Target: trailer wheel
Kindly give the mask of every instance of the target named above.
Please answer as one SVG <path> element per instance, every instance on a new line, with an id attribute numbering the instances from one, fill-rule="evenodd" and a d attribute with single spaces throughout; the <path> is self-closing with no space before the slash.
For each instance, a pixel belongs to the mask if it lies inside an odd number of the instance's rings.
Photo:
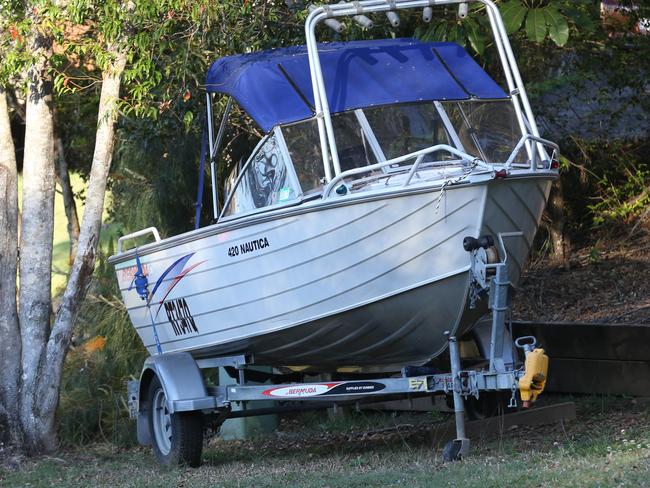
<path id="1" fill-rule="evenodd" d="M 516 411 L 516 408 L 507 407 L 511 396 L 511 392 L 482 392 L 477 400 L 474 396 L 468 397 L 465 401 L 465 408 L 466 414 L 469 420 L 481 420 Z"/>
<path id="2" fill-rule="evenodd" d="M 167 406 L 167 400 L 159 379 L 156 375 L 151 381 L 148 398 L 149 412 L 148 418 L 152 441 L 153 450 L 156 457 L 161 464 L 169 466 L 179 466 L 186 465 L 194 467 L 200 466 L 203 443 L 203 416 L 201 412 L 186 412 L 170 413 Z"/>

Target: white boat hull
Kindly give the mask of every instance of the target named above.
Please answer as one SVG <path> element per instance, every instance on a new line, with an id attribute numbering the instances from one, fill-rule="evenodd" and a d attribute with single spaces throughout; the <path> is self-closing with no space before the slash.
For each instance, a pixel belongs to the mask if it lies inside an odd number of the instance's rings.
<path id="1" fill-rule="evenodd" d="M 522 230 L 524 238 L 506 241 L 509 258 L 515 265 L 512 275 L 516 284 L 531 246 L 550 188 L 551 178 L 531 176 L 464 185 L 447 189 L 442 199 L 439 189 L 421 187 L 383 195 L 351 196 L 336 200 L 318 201 L 256 217 L 253 221 L 225 223 L 140 248 L 139 256 L 149 282 L 150 302 L 143 301 L 131 285 L 137 265 L 133 254 L 118 255 L 110 260 L 115 264 L 123 299 L 133 323 L 150 354 L 157 354 L 154 323 L 162 352 L 189 351 L 196 357 L 250 353 L 257 363 L 279 365 L 313 365 L 327 367 L 423 363 L 440 354 L 446 347 L 445 331 L 464 333 L 487 309 L 483 303 L 475 311 L 467 311 L 470 257 L 462 248 L 463 237 Z"/>

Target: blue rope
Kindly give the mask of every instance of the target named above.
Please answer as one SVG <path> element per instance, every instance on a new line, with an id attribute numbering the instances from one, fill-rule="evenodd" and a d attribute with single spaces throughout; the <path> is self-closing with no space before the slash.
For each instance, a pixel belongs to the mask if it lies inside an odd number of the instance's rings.
<path id="1" fill-rule="evenodd" d="M 129 289 L 130 290 L 135 286 L 137 293 L 143 301 L 146 301 L 146 305 L 151 322 L 158 354 L 162 354 L 162 350 L 159 339 L 154 318 L 153 317 L 150 308 L 150 300 L 148 288 L 148 279 L 144 272 L 138 253 L 137 247 L 135 250 L 135 256 L 137 269 Z"/>
<path id="2" fill-rule="evenodd" d="M 195 230 L 200 228 L 200 217 L 202 205 L 203 195 L 205 163 L 207 151 L 207 120 L 203 130 L 201 144 L 201 152 L 199 170 L 199 176 L 197 192 L 197 198 L 195 204 Z"/>
<path id="3" fill-rule="evenodd" d="M 152 325 L 154 336 L 155 341 L 158 354 L 162 354 L 162 350 L 156 327 L 155 321 L 152 314 L 149 303 L 146 304 L 147 308 L 150 318 Z"/>

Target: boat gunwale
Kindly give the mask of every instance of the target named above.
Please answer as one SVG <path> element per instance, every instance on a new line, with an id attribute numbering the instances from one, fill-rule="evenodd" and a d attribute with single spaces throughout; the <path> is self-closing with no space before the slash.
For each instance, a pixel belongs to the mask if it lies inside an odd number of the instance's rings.
<path id="1" fill-rule="evenodd" d="M 136 249 L 140 258 L 167 249 L 223 233 L 258 224 L 321 210 L 391 198 L 398 198 L 410 195 L 433 192 L 443 188 L 447 191 L 488 184 L 496 179 L 495 175 L 480 181 L 467 181 L 445 186 L 445 182 L 438 180 L 433 184 L 424 183 L 418 186 L 398 187 L 346 195 L 346 196 L 312 200 L 306 202 L 298 201 L 294 204 L 271 210 L 247 215 L 240 218 L 217 223 L 133 248 L 121 253 L 109 257 L 107 263 L 113 265 L 117 265 L 135 258 Z M 556 170 L 542 170 L 530 171 L 531 170 L 508 174 L 506 180 L 519 179 L 555 179 L 559 177 Z"/>

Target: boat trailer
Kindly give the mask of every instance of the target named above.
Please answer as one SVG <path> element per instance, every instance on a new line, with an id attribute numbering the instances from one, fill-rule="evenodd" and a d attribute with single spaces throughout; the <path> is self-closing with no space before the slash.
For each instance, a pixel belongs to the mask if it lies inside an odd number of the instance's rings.
<path id="1" fill-rule="evenodd" d="M 236 356 L 195 359 L 187 352 L 161 354 L 149 357 L 145 362 L 140 381 L 128 381 L 130 415 L 137 420 L 138 441 L 144 445 L 171 444 L 174 433 L 173 416 L 202 413 L 198 438 L 193 441 L 202 444 L 203 419 L 210 419 L 216 428 L 228 419 L 293 411 L 312 410 L 377 401 L 378 397 L 411 397 L 425 395 L 443 394 L 453 397 L 456 437 L 445 445 L 443 456 L 445 461 L 460 460 L 467 455 L 470 443 L 465 428 L 465 401 L 472 396 L 478 400 L 482 393 L 495 392 L 510 394 L 509 408 L 517 407 L 517 391 L 524 407 L 530 406 L 544 389 L 548 368 L 548 358 L 542 348 L 536 348 L 536 339 L 532 336 L 521 337 L 514 341 L 515 346 L 523 350 L 526 359 L 523 366 L 512 359 L 510 334 L 506 327 L 509 287 L 507 258 L 503 238 L 519 237 L 521 233 L 501 233 L 498 237 L 504 260 L 491 264 L 497 254 L 492 237 L 464 238 L 463 248 L 471 254 L 471 306 L 476 306 L 476 300 L 488 298 L 492 317 L 488 369 L 462 369 L 458 338 L 446 331 L 449 349 L 450 372 L 440 373 L 434 368 L 423 366 L 409 366 L 402 368 L 400 376 L 380 378 L 281 384 L 246 384 L 246 369 L 255 363 L 253 356 Z M 238 372 L 237 384 L 207 387 L 201 371 L 220 367 L 233 368 Z M 155 378 L 161 384 L 164 395 L 162 402 L 147 395 Z M 285 404 L 269 408 L 248 408 L 249 403 L 273 400 Z M 196 465 L 200 462 L 200 446 L 198 459 L 171 459 L 158 457 L 163 462 Z M 242 410 L 231 411 L 232 402 L 241 402 Z"/>

